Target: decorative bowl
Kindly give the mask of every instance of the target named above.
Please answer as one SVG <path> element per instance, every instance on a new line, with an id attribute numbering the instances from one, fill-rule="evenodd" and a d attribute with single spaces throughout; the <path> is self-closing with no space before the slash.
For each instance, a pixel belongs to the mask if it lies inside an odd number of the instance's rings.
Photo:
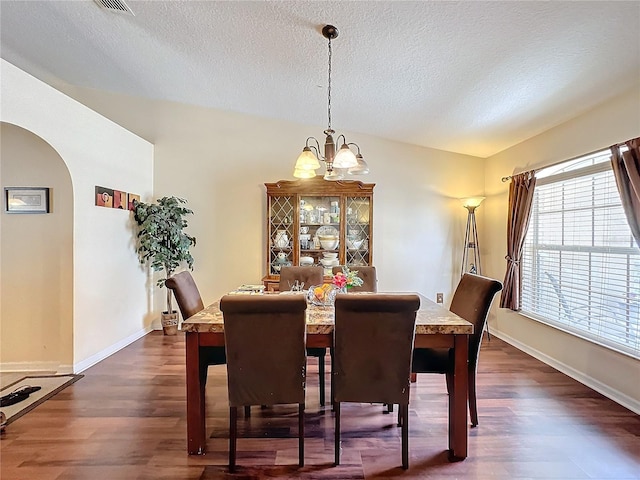
<path id="1" fill-rule="evenodd" d="M 314 258 L 309 256 L 301 256 L 300 259 L 300 265 L 303 266 L 310 266 L 314 264 Z"/>
<path id="2" fill-rule="evenodd" d="M 321 247 L 326 250 L 333 250 L 337 248 L 338 244 L 338 238 L 335 238 L 319 237 Z"/>
<path id="3" fill-rule="evenodd" d="M 337 266 L 339 265 L 339 261 L 337 258 L 333 259 L 322 258 L 324 259 L 320 259 L 320 262 L 323 266 L 328 267 Z"/>
<path id="4" fill-rule="evenodd" d="M 319 306 L 330 306 L 334 304 L 338 289 L 334 286 L 330 284 L 325 284 L 321 285 L 312 286 L 308 289 L 306 300 L 307 298 L 308 303 Z"/>
<path id="5" fill-rule="evenodd" d="M 323 257 L 326 259 L 336 259 L 338 255 L 338 253 L 336 252 L 323 252 Z"/>

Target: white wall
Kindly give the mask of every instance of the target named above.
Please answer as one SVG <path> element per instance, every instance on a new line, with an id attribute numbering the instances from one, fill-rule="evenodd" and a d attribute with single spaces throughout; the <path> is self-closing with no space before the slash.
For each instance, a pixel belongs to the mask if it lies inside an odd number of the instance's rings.
<path id="1" fill-rule="evenodd" d="M 544 166 L 572 158 L 640 136 L 640 88 L 628 92 L 585 114 L 498 154 L 488 159 L 485 177 L 487 200 L 481 205 L 486 217 L 481 233 L 481 245 L 490 245 L 490 250 L 482 250 L 488 275 L 502 279 L 505 271 L 507 203 L 508 199 L 508 183 L 501 183 L 501 177 Z M 494 308 L 490 321 L 490 331 L 640 414 L 640 361 L 580 339 L 506 309 Z"/>
<path id="2" fill-rule="evenodd" d="M 292 178 L 293 166 L 308 136 L 322 136 L 322 129 L 187 106 L 172 105 L 172 119 L 155 136 L 155 196 L 174 195 L 187 198 L 195 214 L 190 222 L 190 232 L 197 237 L 194 274 L 206 304 L 242 283 L 257 283 L 266 273 L 266 190 L 263 183 Z M 374 183 L 374 239 L 373 262 L 378 270 L 380 290 L 417 290 L 433 300 L 437 291 L 450 295 L 459 277 L 458 271 L 467 212 L 456 198 L 482 192 L 484 163 L 482 159 L 397 143 L 373 137 L 344 132 L 349 140 L 359 144 L 371 170 L 370 175 L 358 178 L 367 183 Z"/>
<path id="3" fill-rule="evenodd" d="M 141 99 L 77 88 L 66 88 L 67 93 L 155 144 L 154 192 L 156 197 L 175 195 L 187 199 L 195 214 L 189 220 L 189 232 L 196 236 L 194 276 L 206 305 L 240 284 L 259 282 L 266 273 L 266 191 L 263 183 L 292 178 L 293 166 L 308 136 L 322 137 L 325 126 L 307 126 L 205 108 Z M 436 292 L 444 292 L 447 303 L 458 280 L 467 213 L 457 198 L 482 194 L 484 186 L 484 159 L 408 145 L 340 130 L 337 118 L 334 127 L 351 141 L 359 144 L 372 172 L 357 179 L 376 184 L 374 191 L 374 263 L 379 270 L 379 288 L 383 290 L 416 290 L 434 300 Z M 158 296 L 157 311 L 162 307 L 162 295 Z M 481 229 L 482 214 L 479 210 L 478 221 Z"/>
<path id="4" fill-rule="evenodd" d="M 152 302 L 152 287 L 145 270 L 139 267 L 134 248 L 132 220 L 129 212 L 94 206 L 94 187 L 98 185 L 140 194 L 143 199 L 152 196 L 153 146 L 135 135 L 24 72 L 2 59 L 1 64 L 1 98 L 0 121 L 17 125 L 36 134 L 53 147 L 67 165 L 73 187 L 73 355 L 74 371 L 82 370 L 148 331 L 151 323 L 150 306 Z M 3 272 L 0 278 L 4 283 L 12 272 Z M 26 264 L 24 268 L 36 268 L 33 264 Z"/>

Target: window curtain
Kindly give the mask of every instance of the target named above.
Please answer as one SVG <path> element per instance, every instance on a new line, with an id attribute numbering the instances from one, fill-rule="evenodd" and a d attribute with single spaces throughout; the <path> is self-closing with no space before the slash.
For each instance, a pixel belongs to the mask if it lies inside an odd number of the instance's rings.
<path id="1" fill-rule="evenodd" d="M 536 180 L 534 170 L 512 176 L 509 190 L 507 236 L 507 254 L 505 258 L 507 262 L 507 266 L 500 303 L 500 308 L 508 308 L 515 311 L 520 310 L 522 285 L 520 261 L 523 253 L 524 241 L 529 224 Z"/>
<path id="2" fill-rule="evenodd" d="M 611 147 L 612 156 L 611 158 L 613 170 L 618 190 L 621 198 L 621 202 L 634 238 L 639 248 L 640 246 L 640 137 L 628 141 L 620 145 L 615 145 Z M 624 145 L 628 146 L 628 151 L 622 153 L 619 148 Z"/>

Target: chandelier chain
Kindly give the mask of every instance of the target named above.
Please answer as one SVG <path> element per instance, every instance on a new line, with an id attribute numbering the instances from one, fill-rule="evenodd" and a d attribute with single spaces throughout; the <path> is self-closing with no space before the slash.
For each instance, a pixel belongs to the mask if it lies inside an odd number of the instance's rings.
<path id="1" fill-rule="evenodd" d="M 320 160 L 325 163 L 326 171 L 323 179 L 334 181 L 342 180 L 345 174 L 356 175 L 363 175 L 369 173 L 369 169 L 360 152 L 360 147 L 354 143 L 349 143 L 344 135 L 340 134 L 334 139 L 335 132 L 332 128 L 331 97 L 332 81 L 332 40 L 338 37 L 338 29 L 332 25 L 325 25 L 322 29 L 322 34 L 328 41 L 328 72 L 327 95 L 327 108 L 328 126 L 324 132 L 325 138 L 323 150 L 318 139 L 312 136 L 307 138 L 306 144 L 298 158 L 294 167 L 294 174 L 296 178 L 306 179 L 316 177 L 316 170 L 320 168 Z M 357 156 L 350 148 L 354 146 L 357 150 Z"/>
<path id="2" fill-rule="evenodd" d="M 331 83 L 332 61 L 332 54 L 331 37 L 328 40 L 328 130 L 331 130 Z"/>

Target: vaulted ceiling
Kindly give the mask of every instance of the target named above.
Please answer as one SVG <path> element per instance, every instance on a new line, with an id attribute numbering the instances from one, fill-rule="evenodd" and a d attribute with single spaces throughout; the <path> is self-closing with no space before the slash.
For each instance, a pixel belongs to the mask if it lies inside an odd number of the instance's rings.
<path id="1" fill-rule="evenodd" d="M 327 42 L 320 32 L 325 23 L 337 26 L 341 34 L 333 41 L 332 122 L 335 129 L 359 132 L 418 145 L 484 157 L 489 156 L 566 121 L 640 84 L 640 1 L 149 1 L 125 0 L 135 15 L 106 10 L 93 1 L 0 1 L 1 57 L 57 88 L 72 86 L 151 99 L 166 100 L 325 127 L 327 122 Z"/>

